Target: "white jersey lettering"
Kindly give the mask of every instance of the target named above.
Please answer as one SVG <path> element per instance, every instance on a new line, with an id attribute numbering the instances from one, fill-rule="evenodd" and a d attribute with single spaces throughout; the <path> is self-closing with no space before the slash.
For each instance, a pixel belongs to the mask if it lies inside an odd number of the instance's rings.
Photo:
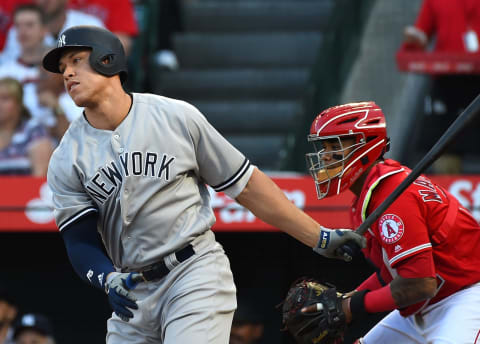
<path id="1" fill-rule="evenodd" d="M 78 220 L 78 214 L 84 214 L 94 211 L 98 213 L 98 228 L 108 254 L 117 268 L 141 268 L 188 244 L 191 239 L 207 231 L 215 221 L 206 184 L 234 198 L 243 190 L 253 170 L 248 160 L 209 124 L 203 115 L 193 106 L 185 102 L 155 95 L 134 93 L 132 105 L 128 114 L 114 131 L 94 129 L 83 115 L 72 122 L 61 143 L 50 160 L 48 182 L 52 190 L 56 221 L 62 230 Z"/>

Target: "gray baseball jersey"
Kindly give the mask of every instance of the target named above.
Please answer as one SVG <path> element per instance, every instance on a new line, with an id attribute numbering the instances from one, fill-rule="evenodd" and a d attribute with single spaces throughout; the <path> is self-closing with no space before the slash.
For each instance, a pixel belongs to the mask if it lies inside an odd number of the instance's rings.
<path id="1" fill-rule="evenodd" d="M 48 173 L 48 183 L 53 192 L 54 212 L 57 226 L 62 230 L 85 214 L 91 212 L 99 212 L 98 229 L 110 257 L 116 267 L 128 271 L 142 268 L 156 262 L 162 257 L 184 246 L 213 225 L 215 220 L 210 204 L 209 194 L 205 184 L 211 185 L 215 191 L 223 191 L 233 199 L 242 191 L 251 176 L 253 168 L 245 157 L 216 131 L 195 107 L 185 102 L 156 95 L 134 93 L 131 109 L 121 124 L 113 131 L 96 129 L 82 116 L 73 122 L 51 158 Z"/>

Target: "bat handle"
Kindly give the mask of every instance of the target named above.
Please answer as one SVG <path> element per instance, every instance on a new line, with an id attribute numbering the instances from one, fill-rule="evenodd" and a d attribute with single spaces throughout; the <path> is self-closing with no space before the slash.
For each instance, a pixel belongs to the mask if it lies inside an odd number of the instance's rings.
<path id="1" fill-rule="evenodd" d="M 354 257 L 360 253 L 361 249 L 359 245 L 358 245 L 353 241 L 348 241 L 347 243 L 337 249 L 337 253 L 339 256 L 343 256 L 346 261 L 351 261 Z"/>

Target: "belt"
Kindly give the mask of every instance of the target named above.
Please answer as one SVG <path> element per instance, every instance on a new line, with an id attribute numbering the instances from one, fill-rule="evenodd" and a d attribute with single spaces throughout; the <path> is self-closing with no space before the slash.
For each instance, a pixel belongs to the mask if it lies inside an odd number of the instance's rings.
<path id="1" fill-rule="evenodd" d="M 142 276 L 145 281 L 150 281 L 160 279 L 166 276 L 170 272 L 169 268 L 163 259 L 161 262 L 152 265 L 148 268 L 142 271 L 141 272 Z M 184 261 L 193 256 L 195 252 L 192 245 L 189 245 L 174 253 L 176 260 L 180 263 Z"/>

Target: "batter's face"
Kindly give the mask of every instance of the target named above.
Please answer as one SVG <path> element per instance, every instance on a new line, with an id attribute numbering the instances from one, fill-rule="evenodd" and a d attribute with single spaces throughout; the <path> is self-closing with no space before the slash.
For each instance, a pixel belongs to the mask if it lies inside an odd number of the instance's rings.
<path id="1" fill-rule="evenodd" d="M 90 65 L 89 58 L 92 50 L 83 48 L 77 49 L 73 48 L 66 51 L 61 58 L 59 62 L 59 69 L 63 76 L 64 87 L 77 106 L 84 107 L 94 107 L 104 99 L 103 95 L 109 84 L 110 78 L 104 76 L 94 71 Z"/>

